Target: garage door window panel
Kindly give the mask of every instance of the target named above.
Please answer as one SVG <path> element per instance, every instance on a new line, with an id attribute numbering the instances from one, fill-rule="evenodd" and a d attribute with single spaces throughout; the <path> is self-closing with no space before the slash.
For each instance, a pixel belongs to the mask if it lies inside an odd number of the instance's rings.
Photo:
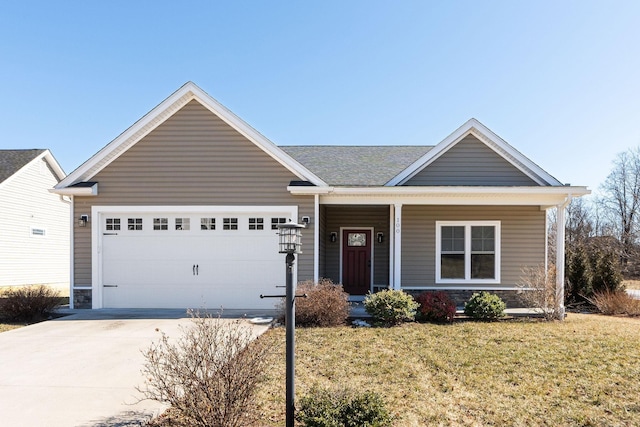
<path id="1" fill-rule="evenodd" d="M 186 231 L 190 230 L 190 218 L 175 218 L 175 230 L 180 231 Z"/>
<path id="2" fill-rule="evenodd" d="M 223 218 L 223 230 L 238 230 L 238 218 Z"/>
<path id="3" fill-rule="evenodd" d="M 262 218 L 249 218 L 249 230 L 264 230 L 264 219 Z"/>
<path id="4" fill-rule="evenodd" d="M 143 223 L 142 218 L 128 218 L 128 230 L 133 231 L 139 231 L 143 230 Z"/>
<path id="5" fill-rule="evenodd" d="M 153 229 L 156 230 L 168 230 L 168 218 L 154 218 L 153 221 Z"/>
<path id="6" fill-rule="evenodd" d="M 121 222 L 120 218 L 106 218 L 105 230 L 110 231 L 119 231 L 121 228 Z"/>
<path id="7" fill-rule="evenodd" d="M 215 230 L 216 228 L 216 219 L 214 218 L 201 218 L 201 230 Z"/>
<path id="8" fill-rule="evenodd" d="M 278 230 L 278 225 L 281 224 L 285 224 L 286 222 L 286 218 L 280 217 L 278 218 L 271 218 L 271 229 L 274 230 Z"/>

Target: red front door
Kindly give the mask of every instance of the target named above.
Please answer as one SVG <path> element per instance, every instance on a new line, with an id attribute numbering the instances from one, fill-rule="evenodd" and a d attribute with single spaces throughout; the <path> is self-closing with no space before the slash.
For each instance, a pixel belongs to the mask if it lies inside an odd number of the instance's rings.
<path id="1" fill-rule="evenodd" d="M 351 230 L 343 230 L 342 243 L 343 248 L 342 259 L 342 283 L 345 291 L 352 295 L 364 295 L 370 290 L 371 280 L 371 230 L 363 230 L 353 229 Z"/>

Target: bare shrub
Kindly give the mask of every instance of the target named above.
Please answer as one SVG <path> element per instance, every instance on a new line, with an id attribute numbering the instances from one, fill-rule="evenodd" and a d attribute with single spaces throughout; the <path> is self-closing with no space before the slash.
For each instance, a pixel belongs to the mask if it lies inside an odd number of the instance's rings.
<path id="1" fill-rule="evenodd" d="M 138 388 L 145 398 L 169 404 L 186 420 L 187 425 L 206 427 L 235 427 L 251 425 L 259 418 L 254 400 L 257 385 L 263 381 L 268 363 L 268 355 L 273 349 L 266 339 L 255 339 L 250 326 L 244 325 L 239 321 L 225 320 L 191 311 L 192 324 L 182 328 L 182 336 L 173 344 L 164 332 L 158 342 L 142 352 L 146 360 L 142 372 L 146 379 L 144 386 Z"/>
<path id="2" fill-rule="evenodd" d="M 640 316 L 640 300 L 633 299 L 626 291 L 611 291 L 607 290 L 601 292 L 595 293 L 589 301 L 594 304 L 601 313 L 607 315 L 617 315 Z"/>
<path id="3" fill-rule="evenodd" d="M 45 285 L 34 285 L 30 286 L 9 288 L 3 292 L 0 298 L 0 318 L 16 321 L 34 321 L 48 318 L 62 303 L 59 291 Z"/>
<path id="4" fill-rule="evenodd" d="M 336 285 L 329 279 L 322 278 L 318 283 L 311 281 L 298 282 L 296 295 L 306 294 L 307 298 L 296 298 L 295 303 L 295 310 L 296 326 L 311 327 L 329 327 L 343 325 L 348 317 L 350 312 L 350 305 L 348 301 L 349 296 L 343 289 L 342 285 Z M 282 314 L 282 318 L 284 318 L 285 304 L 283 300 L 278 307 Z"/>
<path id="5" fill-rule="evenodd" d="M 543 265 L 539 265 L 534 267 L 524 267 L 519 281 L 517 285 L 519 288 L 519 298 L 521 302 L 529 308 L 537 308 L 542 312 L 546 320 L 550 320 L 557 319 L 559 315 L 558 310 L 559 306 L 556 291 L 556 270 L 553 264 L 546 271 Z"/>

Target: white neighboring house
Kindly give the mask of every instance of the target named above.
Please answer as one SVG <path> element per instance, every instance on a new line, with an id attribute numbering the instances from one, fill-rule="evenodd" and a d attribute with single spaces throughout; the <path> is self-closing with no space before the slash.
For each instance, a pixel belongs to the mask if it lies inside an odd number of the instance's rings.
<path id="1" fill-rule="evenodd" d="M 61 290 L 65 295 L 68 291 L 70 275 L 69 270 L 70 242 L 70 200 L 48 191 L 58 184 L 66 175 L 49 150 L 43 149 L 28 149 L 26 150 L 0 150 L 0 287 L 40 284 L 45 284 Z"/>

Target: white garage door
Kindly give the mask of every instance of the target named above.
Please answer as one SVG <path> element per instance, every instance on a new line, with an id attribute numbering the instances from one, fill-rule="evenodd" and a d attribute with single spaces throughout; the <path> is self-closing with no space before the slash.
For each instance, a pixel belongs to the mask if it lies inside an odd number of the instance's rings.
<path id="1" fill-rule="evenodd" d="M 274 286 L 285 284 L 285 271 L 284 256 L 278 253 L 277 223 L 289 222 L 293 212 L 262 211 L 257 207 L 255 211 L 168 212 L 100 213 L 102 277 L 102 306 L 106 308 L 178 308 L 241 309 L 272 308 L 277 301 L 273 299 L 260 299 L 260 294 L 283 293 Z"/>

